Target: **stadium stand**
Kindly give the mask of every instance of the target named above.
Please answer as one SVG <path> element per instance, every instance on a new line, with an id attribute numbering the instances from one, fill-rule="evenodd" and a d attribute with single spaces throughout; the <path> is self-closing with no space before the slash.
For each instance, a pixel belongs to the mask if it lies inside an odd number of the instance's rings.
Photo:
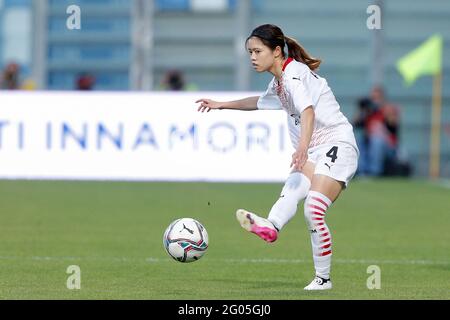
<path id="1" fill-rule="evenodd" d="M 299 40 L 313 54 L 324 60 L 319 72 L 327 79 L 342 106 L 343 110 L 351 119 L 355 111 L 357 99 L 368 94 L 373 86 L 373 31 L 365 27 L 368 16 L 367 7 L 375 1 L 350 0 L 338 2 L 331 0 L 315 1 L 299 0 L 251 1 L 247 34 L 256 26 L 263 23 L 279 24 L 287 34 Z M 132 89 L 130 70 L 132 55 L 132 0 L 46 0 L 48 5 L 46 88 L 52 90 L 69 90 L 75 88 L 75 79 L 84 72 L 94 73 L 96 79 L 95 90 L 128 90 Z M 238 1 L 228 0 L 224 9 L 211 11 L 197 10 L 190 0 L 155 0 L 153 9 L 152 82 L 155 90 L 168 70 L 174 69 L 181 70 L 188 81 L 195 84 L 200 91 L 263 90 L 270 76 L 251 72 L 249 86 L 243 89 L 236 80 L 236 61 L 240 50 L 244 50 L 243 39 L 235 39 L 239 33 L 236 13 Z M 406 156 L 417 164 L 414 171 L 420 175 L 427 175 L 428 166 L 430 109 L 432 84 L 432 77 L 422 77 L 411 87 L 407 88 L 395 67 L 396 61 L 431 35 L 440 31 L 446 45 L 450 42 L 450 2 L 438 0 L 422 1 L 397 0 L 383 2 L 382 24 L 383 62 L 382 83 L 389 100 L 399 105 L 401 113 L 400 143 Z M 444 49 L 443 95 L 441 151 L 442 175 L 450 177 L 450 108 L 450 75 L 450 50 Z M 82 30 L 69 30 L 65 27 L 67 16 L 66 7 L 74 3 L 82 7 Z M 0 10 L 0 19 L 12 1 L 4 0 Z M 0 60 L 4 51 L 0 40 Z M 0 39 L 3 35 L 4 26 L 0 25 Z M 33 1 L 21 0 L 25 6 Z"/>

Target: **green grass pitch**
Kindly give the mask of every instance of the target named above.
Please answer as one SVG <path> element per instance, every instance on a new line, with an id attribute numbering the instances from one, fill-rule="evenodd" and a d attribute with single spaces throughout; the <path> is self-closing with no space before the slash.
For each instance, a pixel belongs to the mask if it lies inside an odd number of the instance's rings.
<path id="1" fill-rule="evenodd" d="M 328 212 L 327 221 L 333 236 L 332 290 L 325 292 L 306 292 L 302 289 L 314 276 L 309 237 L 303 217 L 302 208 L 282 232 L 277 242 L 268 244 L 241 229 L 234 215 L 237 208 L 246 208 L 265 216 L 280 193 L 282 184 L 169 183 L 129 182 L 4 181 L 0 181 L 0 299 L 233 299 L 450 299 L 450 189 L 424 181 L 408 180 L 354 180 Z M 166 255 L 162 243 L 162 235 L 169 223 L 178 217 L 192 217 L 202 222 L 209 233 L 210 245 L 204 257 L 196 262 L 183 265 Z M 69 290 L 66 286 L 69 265 L 78 265 L 81 270 L 81 290 Z M 381 289 L 368 290 L 366 283 L 371 274 L 366 271 L 372 264 L 381 268 Z"/>

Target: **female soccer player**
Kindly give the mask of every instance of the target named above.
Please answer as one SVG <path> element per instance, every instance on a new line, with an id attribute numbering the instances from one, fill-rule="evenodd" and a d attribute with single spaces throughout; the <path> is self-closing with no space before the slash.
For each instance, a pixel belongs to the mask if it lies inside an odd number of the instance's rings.
<path id="1" fill-rule="evenodd" d="M 281 29 L 274 25 L 266 24 L 255 28 L 245 42 L 254 69 L 258 72 L 270 72 L 274 76 L 264 94 L 235 101 L 219 102 L 209 99 L 201 99 L 195 102 L 200 103 L 198 111 L 202 112 L 217 109 L 255 110 L 280 109 L 286 111 L 290 138 L 295 151 L 292 156 L 291 166 L 292 170 L 281 192 L 280 197 L 273 206 L 267 218 L 263 218 L 251 212 L 241 209 L 236 212 L 237 219 L 244 229 L 255 234 L 267 242 L 272 242 L 276 240 L 281 229 L 296 213 L 298 203 L 304 199 L 304 214 L 311 238 L 312 250 L 316 276 L 304 290 L 323 290 L 332 288 L 330 273 L 332 252 L 330 231 L 325 221 L 326 212 L 352 178 L 356 170 L 359 153 L 351 124 L 341 112 L 340 107 L 325 79 L 314 73 L 322 61 L 310 56 L 297 41 L 284 35 Z M 284 51 L 286 45 L 288 53 Z"/>

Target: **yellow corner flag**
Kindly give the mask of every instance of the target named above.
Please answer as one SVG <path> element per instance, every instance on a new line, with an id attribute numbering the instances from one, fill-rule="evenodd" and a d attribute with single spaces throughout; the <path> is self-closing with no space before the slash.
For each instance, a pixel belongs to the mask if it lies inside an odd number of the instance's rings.
<path id="1" fill-rule="evenodd" d="M 431 37 L 418 47 L 397 61 L 397 68 L 402 75 L 405 81 L 408 86 L 412 85 L 421 75 L 435 75 L 441 72 L 442 66 L 442 54 L 443 40 L 441 35 L 437 34 Z"/>

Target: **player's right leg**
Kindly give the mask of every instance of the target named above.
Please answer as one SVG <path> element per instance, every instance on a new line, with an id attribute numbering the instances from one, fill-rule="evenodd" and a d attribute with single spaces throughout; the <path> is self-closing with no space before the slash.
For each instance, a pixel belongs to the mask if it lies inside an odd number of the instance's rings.
<path id="1" fill-rule="evenodd" d="M 303 172 L 294 171 L 290 174 L 283 188 L 279 198 L 272 208 L 267 219 L 260 217 L 256 214 L 243 209 L 237 209 L 236 216 L 242 227 L 246 230 L 255 234 L 267 242 L 272 242 L 276 240 L 278 236 L 278 233 L 283 227 L 296 213 L 298 203 L 305 198 L 309 190 L 311 184 L 308 176 L 313 174 L 314 166 L 311 162 L 306 162 Z"/>
<path id="2" fill-rule="evenodd" d="M 291 173 L 286 181 L 279 198 L 272 207 L 267 219 L 272 222 L 277 229 L 281 230 L 297 212 L 297 206 L 300 201 L 306 198 L 311 186 L 311 181 L 314 170 L 314 164 L 307 162 L 301 172 L 295 171 Z"/>

